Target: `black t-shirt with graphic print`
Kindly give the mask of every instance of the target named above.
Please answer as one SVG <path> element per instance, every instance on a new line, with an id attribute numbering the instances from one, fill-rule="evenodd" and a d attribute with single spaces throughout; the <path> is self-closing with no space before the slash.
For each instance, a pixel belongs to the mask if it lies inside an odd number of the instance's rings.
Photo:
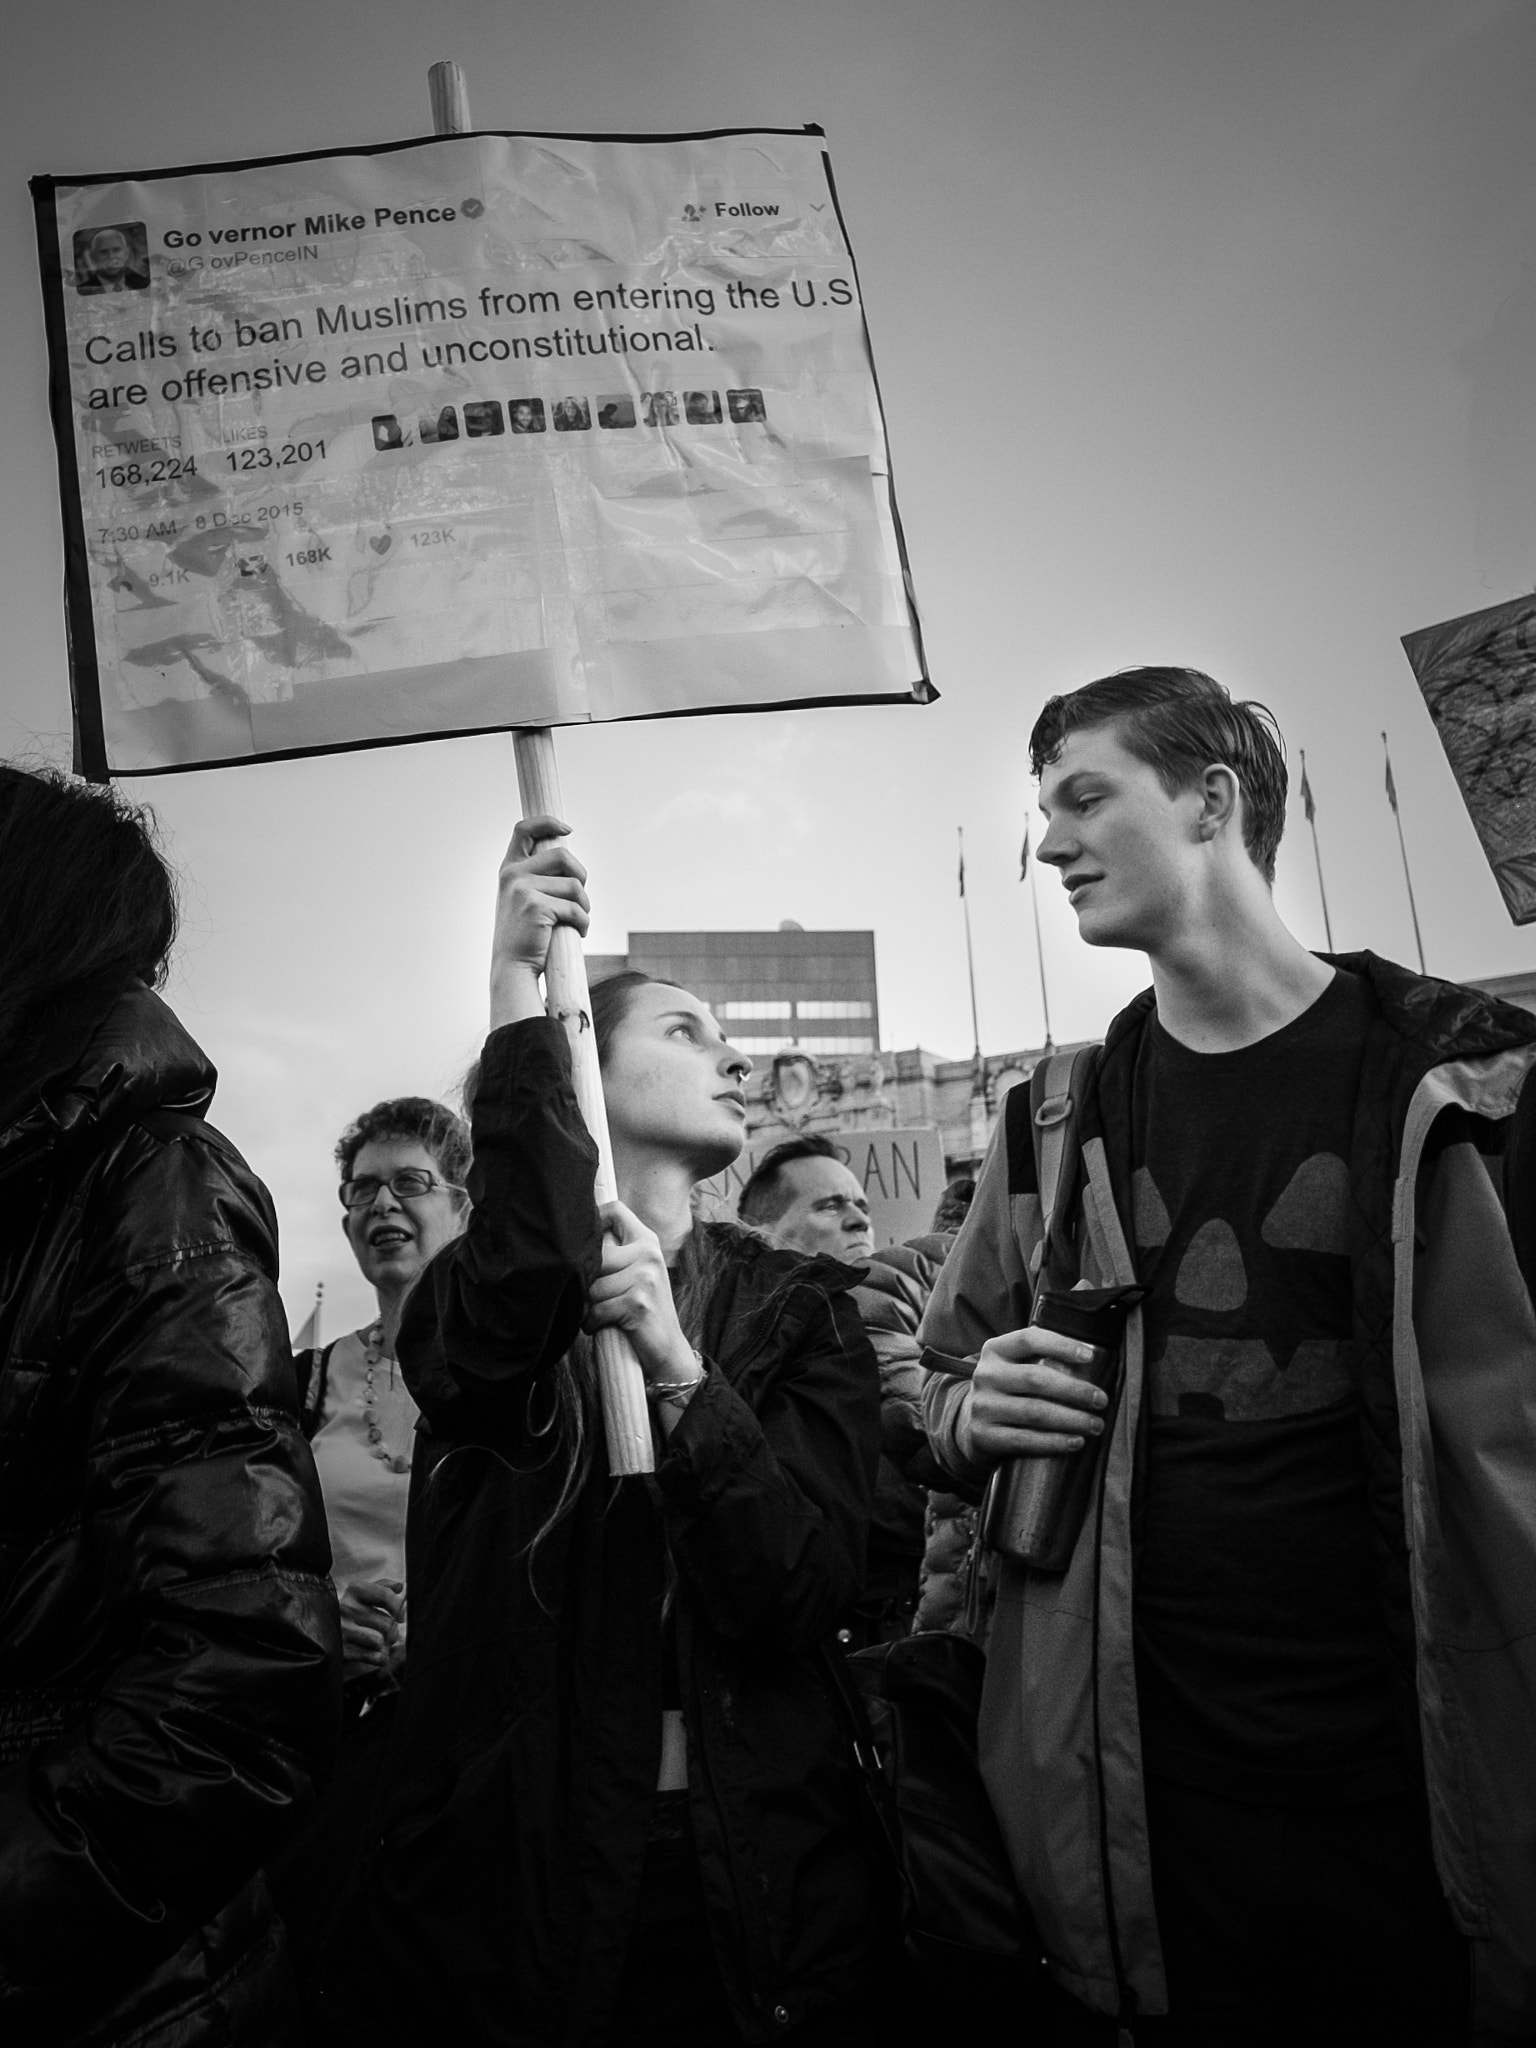
<path id="1" fill-rule="evenodd" d="M 1388 1658 L 1351 1359 L 1348 1156 L 1370 1002 L 1360 978 L 1340 972 L 1309 1010 L 1267 1039 L 1231 1053 L 1200 1054 L 1178 1044 L 1153 1017 L 1144 1035 L 1133 1082 L 1133 1219 L 1138 1275 L 1146 1284 L 1146 1459 L 1141 1481 L 1134 1618 L 1143 1749 L 1147 1770 L 1229 1796 L 1279 1803 L 1336 1803 L 1386 1795 L 1401 1785 L 1388 1687 Z"/>

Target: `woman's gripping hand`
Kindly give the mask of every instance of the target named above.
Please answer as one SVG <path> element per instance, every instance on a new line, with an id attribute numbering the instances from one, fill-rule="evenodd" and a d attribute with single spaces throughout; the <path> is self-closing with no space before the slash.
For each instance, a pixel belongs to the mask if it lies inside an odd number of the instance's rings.
<path id="1" fill-rule="evenodd" d="M 621 1201 L 601 1205 L 599 1213 L 605 1229 L 601 1273 L 589 1292 L 586 1326 L 589 1331 L 616 1326 L 627 1333 L 647 1381 L 671 1384 L 702 1378 L 702 1368 L 677 1318 L 668 1271 L 659 1238 Z"/>
<path id="2" fill-rule="evenodd" d="M 545 1014 L 537 980 L 546 963 L 552 933 L 559 924 L 572 927 L 580 936 L 587 932 L 590 908 L 584 885 L 587 871 L 563 841 L 570 828 L 554 817 L 538 816 L 518 822 L 500 869 L 490 971 L 491 1028 Z"/>

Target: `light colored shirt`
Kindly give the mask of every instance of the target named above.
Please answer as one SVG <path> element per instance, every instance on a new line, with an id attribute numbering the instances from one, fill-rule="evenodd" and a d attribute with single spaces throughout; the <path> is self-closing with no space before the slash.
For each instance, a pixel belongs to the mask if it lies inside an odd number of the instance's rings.
<path id="1" fill-rule="evenodd" d="M 311 1443 L 327 1512 L 333 1556 L 332 1577 L 340 1593 L 353 1583 L 380 1580 L 403 1584 L 406 1576 L 405 1537 L 410 1459 L 418 1410 L 395 1363 L 381 1357 L 374 1373 L 373 1415 L 390 1455 L 405 1468 L 396 1472 L 378 1456 L 369 1440 L 365 1350 L 360 1332 L 339 1339 L 330 1355 L 323 1422 Z"/>

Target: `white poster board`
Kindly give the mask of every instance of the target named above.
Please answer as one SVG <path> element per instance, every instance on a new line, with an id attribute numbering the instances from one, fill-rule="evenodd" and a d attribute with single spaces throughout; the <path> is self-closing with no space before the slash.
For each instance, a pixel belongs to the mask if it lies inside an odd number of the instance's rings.
<path id="1" fill-rule="evenodd" d="M 377 149 L 107 177 L 34 179 L 64 512 L 78 767 L 93 775 L 162 771 L 485 730 L 809 703 L 929 698 L 858 284 L 819 130 L 620 140 L 507 134 L 451 135 Z"/>
<path id="2" fill-rule="evenodd" d="M 1519 926 L 1536 921 L 1536 597 L 1528 595 L 1408 634 L 1402 642 L 1512 921 Z"/>
<path id="3" fill-rule="evenodd" d="M 881 1248 L 930 1233 L 933 1214 L 947 1181 L 940 1133 L 932 1127 L 822 1132 L 860 1182 L 869 1201 L 876 1247 Z M 781 1129 L 749 1142 L 738 1160 L 722 1174 L 700 1185 L 705 1215 L 733 1216 L 743 1185 L 763 1156 L 791 1135 Z"/>

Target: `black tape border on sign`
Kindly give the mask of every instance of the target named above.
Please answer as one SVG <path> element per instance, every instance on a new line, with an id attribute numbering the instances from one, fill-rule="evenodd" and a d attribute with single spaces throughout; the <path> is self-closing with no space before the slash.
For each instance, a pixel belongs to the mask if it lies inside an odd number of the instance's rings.
<path id="1" fill-rule="evenodd" d="M 616 143 L 661 144 L 744 135 L 826 136 L 820 123 L 797 128 L 734 127 L 661 134 L 476 129 L 449 136 L 427 135 L 399 141 L 126 172 L 73 175 L 38 174 L 30 180 L 39 241 L 49 373 L 49 406 L 59 466 L 65 565 L 65 613 L 73 705 L 75 772 L 93 781 L 185 773 L 525 730 L 514 722 L 422 732 L 137 769 L 111 767 L 106 751 L 83 512 L 75 463 L 75 426 L 64 321 L 63 280 L 59 262 L 56 193 L 60 188 L 149 181 L 343 157 L 380 155 L 481 136 Z M 828 190 L 855 275 L 866 352 L 874 385 L 887 464 L 886 484 L 908 611 L 918 655 L 919 674 L 904 692 L 796 697 L 775 702 L 682 709 L 599 721 L 571 720 L 569 726 L 624 723 L 882 703 L 931 703 L 940 695 L 930 679 L 901 518 L 897 506 L 888 431 L 857 266 L 827 153 L 821 153 Z"/>
<path id="2" fill-rule="evenodd" d="M 825 136 L 820 124 L 809 123 L 800 128 L 734 127 L 674 133 L 586 133 L 570 131 L 501 130 L 479 128 L 448 135 L 428 134 L 393 142 L 331 148 L 135 171 L 71 176 L 41 173 L 29 182 L 33 190 L 144 181 L 227 172 L 338 157 L 390 154 L 404 150 L 487 137 L 619 143 L 670 143 L 747 135 Z"/>
<path id="3" fill-rule="evenodd" d="M 905 596 L 918 655 L 919 678 L 912 686 L 912 702 L 933 703 L 940 695 L 930 678 L 902 523 L 895 493 L 894 466 L 883 399 L 868 324 L 858 266 L 835 184 L 829 153 L 823 150 L 822 161 L 831 200 L 855 276 L 867 359 L 876 393 L 878 412 L 887 464 L 886 478 L 888 503 L 896 538 Z"/>
<path id="4" fill-rule="evenodd" d="M 39 178 L 31 181 L 42 274 L 45 335 L 48 363 L 48 401 L 59 472 L 64 568 L 64 600 L 67 656 L 71 681 L 74 772 L 103 784 L 111 778 L 105 741 L 83 510 L 76 465 L 75 424 L 64 317 L 63 282 L 59 259 L 55 181 Z"/>

